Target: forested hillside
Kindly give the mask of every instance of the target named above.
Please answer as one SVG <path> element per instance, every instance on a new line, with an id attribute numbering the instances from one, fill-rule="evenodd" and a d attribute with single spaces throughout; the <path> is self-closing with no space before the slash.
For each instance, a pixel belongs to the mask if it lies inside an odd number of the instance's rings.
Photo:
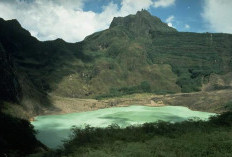
<path id="1" fill-rule="evenodd" d="M 1 18 L 0 23 L 0 34 L 1 56 L 3 61 L 1 67 L 1 74 L 6 81 L 1 81 L 2 85 L 10 87 L 1 89 L 1 100 L 18 102 L 35 113 L 40 111 L 41 106 L 49 106 L 51 102 L 48 95 L 50 93 L 63 97 L 86 98 L 100 98 L 119 96 L 127 94 L 148 92 L 153 93 L 160 94 L 184 92 L 194 92 L 204 90 L 214 90 L 231 88 L 231 82 L 230 73 L 232 70 L 232 35 L 228 34 L 198 33 L 189 33 L 179 32 L 173 28 L 162 22 L 159 18 L 153 16 L 148 12 L 143 10 L 134 15 L 130 15 L 126 17 L 122 17 L 114 18 L 109 29 L 95 33 L 85 38 L 82 42 L 74 43 L 67 43 L 61 39 L 51 41 L 41 42 L 31 36 L 29 32 L 22 28 L 16 20 L 5 21 Z M 211 79 L 216 75 L 217 79 Z"/>

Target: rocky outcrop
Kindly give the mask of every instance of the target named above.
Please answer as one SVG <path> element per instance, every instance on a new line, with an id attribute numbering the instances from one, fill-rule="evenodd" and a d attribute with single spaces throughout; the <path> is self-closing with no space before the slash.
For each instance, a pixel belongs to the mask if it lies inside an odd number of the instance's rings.
<path id="1" fill-rule="evenodd" d="M 112 22 L 110 26 L 110 28 L 121 27 L 134 33 L 137 35 L 143 36 L 145 35 L 149 35 L 150 32 L 177 32 L 177 30 L 173 28 L 168 26 L 167 24 L 162 22 L 158 17 L 154 16 L 151 15 L 148 11 L 144 10 L 136 12 L 136 15 L 131 15 L 124 17 L 115 17 Z"/>

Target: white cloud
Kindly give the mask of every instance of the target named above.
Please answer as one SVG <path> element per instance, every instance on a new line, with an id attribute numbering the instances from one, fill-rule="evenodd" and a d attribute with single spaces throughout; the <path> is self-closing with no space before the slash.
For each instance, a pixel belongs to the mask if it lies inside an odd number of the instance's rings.
<path id="1" fill-rule="evenodd" d="M 17 19 L 23 27 L 30 31 L 31 34 L 36 37 L 40 40 L 52 40 L 57 38 L 61 38 L 67 41 L 72 42 L 83 40 L 86 36 L 98 31 L 108 28 L 110 23 L 115 16 L 125 16 L 129 14 L 133 14 L 142 9 L 147 9 L 154 4 L 152 0 L 121 0 L 121 8 L 118 8 L 118 6 L 112 2 L 107 5 L 108 6 L 103 6 L 103 11 L 100 13 L 96 13 L 92 11 L 83 11 L 83 7 L 86 0 L 32 0 L 10 0 L 12 1 L 4 0 L 0 0 L 0 17 L 1 17 L 7 20 L 12 19 Z"/>
<path id="2" fill-rule="evenodd" d="M 63 38 L 64 40 L 71 41 L 79 40 L 83 39 L 86 35 L 95 31 L 95 20 L 94 22 L 95 13 L 91 12 L 83 12 L 81 8 L 83 7 L 83 2 L 79 0 L 72 0 L 73 6 L 68 3 L 63 4 L 65 1 L 56 1 L 48 0 L 50 1 L 42 0 L 37 0 L 29 3 L 25 1 L 14 0 L 14 3 L 0 2 L 0 17 L 3 17 L 5 19 L 17 19 L 21 24 L 25 28 L 29 30 L 31 34 L 35 36 L 41 40 L 50 40 L 58 38 Z M 71 9 L 75 7 L 75 10 Z"/>
<path id="3" fill-rule="evenodd" d="M 166 20 L 166 22 L 172 22 L 173 21 L 175 17 L 173 15 L 169 16 Z"/>
<path id="4" fill-rule="evenodd" d="M 175 4 L 175 0 L 156 0 L 154 3 L 154 7 L 158 8 L 159 7 L 167 7 L 171 6 Z"/>
<path id="5" fill-rule="evenodd" d="M 190 29 L 190 25 L 186 24 L 185 25 L 185 29 Z"/>
<path id="6" fill-rule="evenodd" d="M 173 27 L 173 24 L 171 23 L 167 23 L 169 27 Z"/>
<path id="7" fill-rule="evenodd" d="M 173 27 L 174 29 L 173 23 L 171 22 L 173 22 L 175 17 L 172 15 L 170 16 L 165 20 L 169 27 Z"/>
<path id="8" fill-rule="evenodd" d="M 121 11 L 120 9 L 120 14 L 126 16 L 124 15 L 133 14 L 137 11 L 143 9 L 147 9 L 153 4 L 152 0 L 122 0 L 121 4 L 122 6 Z"/>
<path id="9" fill-rule="evenodd" d="M 204 10 L 202 14 L 203 18 L 207 24 L 208 29 L 211 31 L 217 32 L 232 33 L 232 19 L 231 21 L 232 13 L 232 8 L 231 10 L 232 4 L 232 0 L 205 0 L 204 6 Z"/>

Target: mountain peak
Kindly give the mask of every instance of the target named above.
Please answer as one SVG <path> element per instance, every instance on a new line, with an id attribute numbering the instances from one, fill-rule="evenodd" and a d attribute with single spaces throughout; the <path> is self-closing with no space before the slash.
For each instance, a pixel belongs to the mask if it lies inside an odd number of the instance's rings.
<path id="1" fill-rule="evenodd" d="M 129 15 L 125 17 L 114 17 L 114 18 L 110 26 L 110 30 L 111 29 L 115 27 L 122 27 L 128 30 L 140 35 L 149 33 L 149 31 L 166 32 L 176 32 L 176 29 L 173 28 L 168 26 L 167 24 L 162 22 L 158 17 L 154 16 L 151 15 L 148 11 L 143 9 L 144 10 L 139 11 L 134 15 Z"/>
<path id="2" fill-rule="evenodd" d="M 15 35 L 13 36 L 22 35 L 27 36 L 31 36 L 30 32 L 22 27 L 20 23 L 15 19 L 7 20 L 2 19 L 4 18 L 0 18 L 0 34 L 2 34 L 6 33 L 6 31 L 12 32 L 9 34 Z"/>
<path id="3" fill-rule="evenodd" d="M 136 15 L 138 16 L 142 16 L 140 15 L 145 16 L 152 16 L 147 10 L 143 9 L 141 11 L 137 11 Z"/>

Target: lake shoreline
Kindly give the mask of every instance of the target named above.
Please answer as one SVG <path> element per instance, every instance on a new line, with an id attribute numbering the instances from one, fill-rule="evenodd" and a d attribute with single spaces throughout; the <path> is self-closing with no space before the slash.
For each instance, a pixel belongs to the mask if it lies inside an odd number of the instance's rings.
<path id="1" fill-rule="evenodd" d="M 85 128 L 85 126 L 89 126 L 97 128 L 104 128 L 109 126 L 113 124 L 117 124 L 120 128 L 124 128 L 133 125 L 133 126 L 140 125 L 147 123 L 152 123 L 160 121 L 164 121 L 172 123 L 181 122 L 189 119 L 204 120 L 208 120 L 209 117 L 215 115 L 214 113 L 203 112 L 197 111 L 193 111 L 186 107 L 180 106 L 159 106 L 159 107 L 139 105 L 133 105 L 126 107 L 114 107 L 102 109 L 97 110 L 88 112 L 74 113 L 59 115 L 38 116 L 35 121 L 30 123 L 40 132 L 37 134 L 37 138 L 47 146 L 50 148 L 60 145 L 64 139 L 68 139 L 71 133 L 74 126 L 80 128 Z"/>
<path id="2" fill-rule="evenodd" d="M 81 113 L 85 112 L 94 111 L 101 109 L 111 108 L 116 107 L 114 108 L 119 107 L 124 107 L 135 106 L 139 106 L 156 107 L 169 106 L 171 105 L 159 104 L 158 104 L 151 100 L 151 103 L 149 104 L 124 104 L 123 106 L 123 104 L 112 106 L 109 105 L 104 107 L 100 106 L 94 106 L 96 107 L 88 106 L 88 109 L 84 110 L 75 110 L 71 108 L 70 108 L 68 112 L 62 108 L 58 107 L 60 108 L 55 108 L 56 107 L 58 106 L 54 106 L 54 108 L 54 109 L 45 110 L 42 114 L 39 114 L 30 118 L 29 121 L 31 122 L 35 121 L 36 117 L 40 116 L 53 115 L 61 115 L 73 113 Z"/>
<path id="3" fill-rule="evenodd" d="M 49 96 L 52 102 L 53 106 L 48 108 L 44 108 L 41 112 L 30 116 L 29 121 L 33 121 L 35 117 L 43 115 L 56 115 L 81 112 L 94 111 L 100 109 L 115 107 L 127 107 L 132 105 L 149 106 L 157 107 L 158 106 L 183 106 L 188 108 L 194 111 L 198 111 L 215 113 L 220 114 L 227 111 L 224 104 L 229 101 L 232 97 L 231 92 L 232 94 L 232 89 L 228 89 L 224 90 L 212 91 L 207 92 L 203 91 L 202 92 L 186 93 L 179 93 L 173 94 L 159 95 L 148 93 L 137 94 L 127 95 L 121 97 L 109 98 L 100 100 L 92 99 L 71 98 L 58 96 L 53 93 L 50 93 Z M 227 97 L 227 99 L 224 99 L 223 96 Z"/>

